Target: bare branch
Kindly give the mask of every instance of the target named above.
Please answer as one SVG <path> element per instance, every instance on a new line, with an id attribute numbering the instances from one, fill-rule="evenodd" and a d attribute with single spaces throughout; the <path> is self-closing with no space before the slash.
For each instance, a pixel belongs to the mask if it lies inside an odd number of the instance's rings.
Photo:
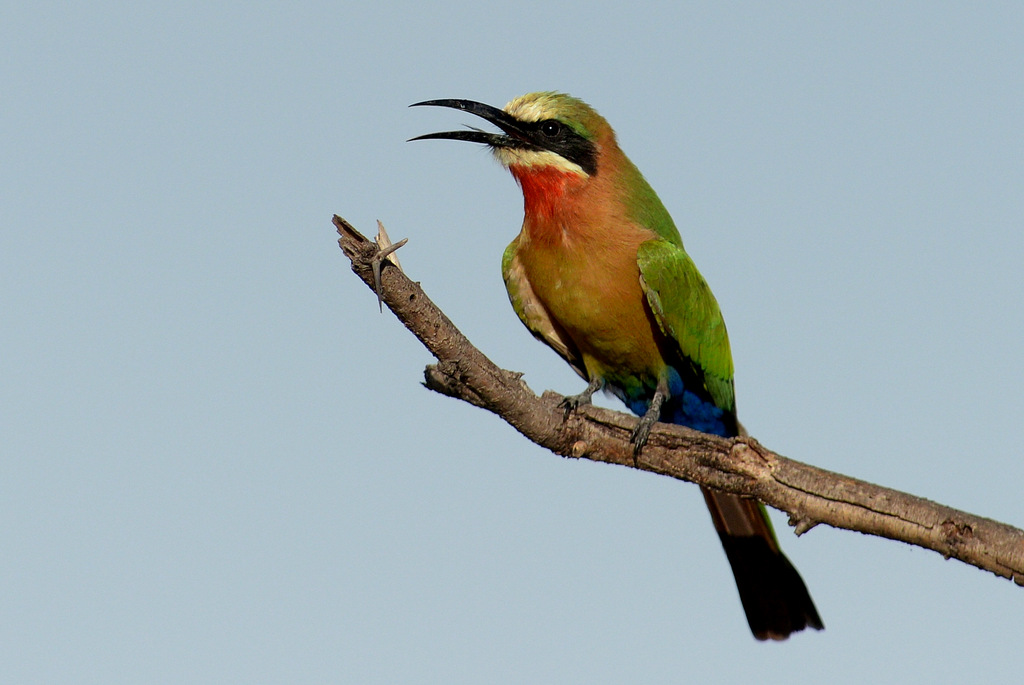
<path id="1" fill-rule="evenodd" d="M 474 347 L 420 288 L 381 256 L 381 248 L 336 215 L 340 246 L 352 263 L 352 268 L 439 361 L 425 370 L 425 384 L 429 388 L 494 412 L 535 443 L 565 457 L 580 458 L 632 467 L 754 498 L 789 514 L 798 535 L 820 523 L 897 540 L 938 552 L 1024 585 L 1024 531 L 1005 524 L 963 512 L 924 499 L 797 462 L 772 452 L 750 437 L 726 439 L 659 422 L 636 461 L 628 437 L 639 420 L 633 416 L 587 405 L 567 416 L 558 403 L 564 398 L 549 391 L 538 398 L 521 379 L 521 374 L 501 369 Z M 374 277 L 374 265 L 383 266 L 377 286 Z"/>

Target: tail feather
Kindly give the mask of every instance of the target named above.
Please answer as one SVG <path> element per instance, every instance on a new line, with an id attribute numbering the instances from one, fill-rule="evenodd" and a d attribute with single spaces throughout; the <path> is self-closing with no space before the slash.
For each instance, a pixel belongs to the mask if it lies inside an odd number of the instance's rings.
<path id="1" fill-rule="evenodd" d="M 702 488 L 708 508 L 732 569 L 742 604 L 752 633 L 759 640 L 784 640 L 791 634 L 809 627 L 820 630 L 824 627 L 806 587 L 797 571 L 781 551 L 765 509 L 757 500 Z M 666 399 L 661 408 L 661 420 L 728 437 L 748 434 L 736 420 L 735 407 L 725 412 L 709 397 L 678 389 Z M 623 390 L 620 395 L 635 413 L 642 415 L 649 409 L 651 398 L 642 394 L 634 397 Z M 704 387 L 696 367 L 683 365 L 691 370 L 691 377 L 680 371 L 678 378 L 696 379 L 693 384 L 683 383 L 683 387 Z"/>
<path id="2" fill-rule="evenodd" d="M 810 627 L 820 630 L 824 627 L 806 587 L 797 571 L 780 550 L 765 511 L 755 500 L 702 488 L 713 521 L 733 571 L 742 604 L 751 630 L 758 640 L 784 640 L 792 633 Z"/>

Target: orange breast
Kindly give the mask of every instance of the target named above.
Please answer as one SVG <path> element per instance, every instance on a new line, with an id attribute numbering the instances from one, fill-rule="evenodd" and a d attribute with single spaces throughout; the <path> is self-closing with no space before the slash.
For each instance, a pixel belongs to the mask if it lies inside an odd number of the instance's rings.
<path id="1" fill-rule="evenodd" d="M 620 224 L 613 230 L 593 225 L 580 215 L 572 225 L 561 223 L 558 218 L 546 219 L 533 215 L 526 221 L 520 245 L 520 261 L 537 298 L 550 315 L 564 330 L 581 352 L 589 375 L 607 378 L 626 377 L 657 377 L 664 367 L 657 340 L 660 335 L 641 290 L 636 255 L 639 244 L 653 237 L 649 232 L 629 224 Z"/>

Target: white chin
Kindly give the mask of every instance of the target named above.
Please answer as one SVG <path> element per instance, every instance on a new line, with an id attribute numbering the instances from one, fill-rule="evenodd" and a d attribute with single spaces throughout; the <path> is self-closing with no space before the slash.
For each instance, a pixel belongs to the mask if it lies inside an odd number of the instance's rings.
<path id="1" fill-rule="evenodd" d="M 551 151 L 526 150 L 517 148 L 495 148 L 493 152 L 498 161 L 507 167 L 514 166 L 537 167 L 535 168 L 552 167 L 564 172 L 569 173 L 583 177 L 587 176 L 586 172 L 578 165 Z"/>

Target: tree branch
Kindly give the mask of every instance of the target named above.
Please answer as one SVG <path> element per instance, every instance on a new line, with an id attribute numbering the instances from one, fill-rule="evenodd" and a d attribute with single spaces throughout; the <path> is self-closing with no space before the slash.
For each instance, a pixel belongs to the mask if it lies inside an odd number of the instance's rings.
<path id="1" fill-rule="evenodd" d="M 425 369 L 426 387 L 495 413 L 535 443 L 565 457 L 580 458 L 632 467 L 753 498 L 789 514 L 798 536 L 819 523 L 905 542 L 938 552 L 1024 585 L 1024 531 L 1005 524 L 963 512 L 918 497 L 813 467 L 775 454 L 750 437 L 727 439 L 659 422 L 636 461 L 628 438 L 638 419 L 632 416 L 588 405 L 566 416 L 558 404 L 562 397 L 548 390 L 538 398 L 521 379 L 521 374 L 501 369 L 480 352 L 428 298 L 418 284 L 408 279 L 392 259 L 382 260 L 379 245 L 363 236 L 343 219 L 335 215 L 341 248 L 351 261 L 353 270 L 439 361 Z M 379 271 L 380 283 L 374 283 L 375 262 Z"/>

